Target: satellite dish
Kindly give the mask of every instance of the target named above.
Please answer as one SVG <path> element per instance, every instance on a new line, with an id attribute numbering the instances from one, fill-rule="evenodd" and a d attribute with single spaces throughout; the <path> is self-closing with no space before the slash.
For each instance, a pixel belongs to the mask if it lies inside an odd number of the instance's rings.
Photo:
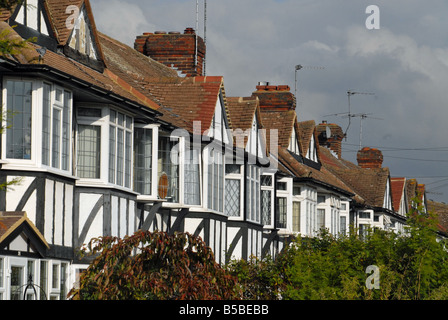
<path id="1" fill-rule="evenodd" d="M 326 129 L 326 137 L 329 138 L 331 137 L 331 130 L 329 126 L 327 124 Z"/>

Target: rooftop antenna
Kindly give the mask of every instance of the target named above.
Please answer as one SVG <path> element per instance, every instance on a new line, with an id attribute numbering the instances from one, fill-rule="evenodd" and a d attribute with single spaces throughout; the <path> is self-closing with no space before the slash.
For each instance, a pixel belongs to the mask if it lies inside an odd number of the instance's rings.
<path id="1" fill-rule="evenodd" d="M 348 101 L 348 113 L 349 123 L 344 135 L 347 140 L 347 133 L 351 123 L 352 114 L 351 113 L 351 108 L 350 97 L 356 94 L 363 95 L 374 95 L 374 93 L 363 92 L 359 92 L 350 90 L 347 91 Z"/>
<path id="2" fill-rule="evenodd" d="M 362 146 L 362 130 L 363 120 L 367 118 L 379 120 L 384 120 L 381 118 L 370 117 L 371 114 L 361 113 L 357 114 L 352 114 L 348 117 L 359 117 L 360 119 L 360 129 L 359 146 L 359 150 L 361 150 Z"/>
<path id="3" fill-rule="evenodd" d="M 311 69 L 318 70 L 325 69 L 325 67 L 319 66 L 303 66 L 299 64 L 295 66 L 295 91 L 294 95 L 296 98 L 297 100 L 297 72 L 302 69 Z"/>

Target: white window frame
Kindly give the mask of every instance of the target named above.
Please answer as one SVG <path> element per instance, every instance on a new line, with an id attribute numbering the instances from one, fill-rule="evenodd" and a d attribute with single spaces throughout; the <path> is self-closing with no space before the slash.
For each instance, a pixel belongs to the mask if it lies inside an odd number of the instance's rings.
<path id="1" fill-rule="evenodd" d="M 238 180 L 240 184 L 239 191 L 239 215 L 237 216 L 232 216 L 228 215 L 228 214 L 224 208 L 224 213 L 228 216 L 230 220 L 237 220 L 241 221 L 244 220 L 244 195 L 243 191 L 244 187 L 244 179 L 243 181 L 244 173 L 244 165 L 238 163 L 238 160 L 237 163 L 226 163 L 226 167 L 228 165 L 235 165 L 239 166 L 241 172 L 237 173 L 226 173 L 225 176 L 225 190 L 226 188 L 226 181 L 229 180 Z M 226 203 L 227 201 L 227 192 L 226 194 Z"/>
<path id="2" fill-rule="evenodd" d="M 203 153 L 204 165 L 203 172 L 204 186 L 207 186 L 207 188 L 204 187 L 204 207 L 209 211 L 220 214 L 224 214 L 225 194 L 225 163 L 226 165 L 224 150 L 217 150 L 211 146 L 211 144 L 204 148 Z M 215 204 L 215 197 L 209 194 L 210 189 L 216 191 L 218 196 L 217 201 L 218 203 L 216 208 Z M 210 166 L 214 169 L 211 175 L 213 181 L 209 181 L 209 174 Z M 222 181 L 219 181 L 219 169 L 221 169 L 222 175 Z M 223 162 L 217 164 L 215 159 L 219 154 L 219 162 Z M 217 191 L 214 187 L 215 179 L 217 179 Z M 215 165 L 217 167 L 218 177 L 215 176 Z M 222 207 L 219 209 L 220 201 L 220 196 L 222 200 Z M 213 152 L 213 159 L 211 159 L 210 152 Z M 220 192 L 220 185 L 222 190 Z M 214 150 L 210 150 L 211 147 Z"/>
<path id="3" fill-rule="evenodd" d="M 246 167 L 245 177 L 246 181 L 245 183 L 246 205 L 246 220 L 252 222 L 257 223 L 261 223 L 261 202 L 260 195 L 261 197 L 260 178 L 260 173 L 261 171 L 259 167 L 255 165 L 247 164 Z"/>
<path id="4" fill-rule="evenodd" d="M 123 185 L 109 182 L 110 160 L 110 130 L 111 126 L 110 119 L 110 110 L 113 110 L 131 118 L 133 123 L 134 120 L 131 114 L 122 111 L 117 108 L 107 104 L 89 103 L 81 103 L 76 106 L 75 111 L 77 113 L 76 142 L 77 143 L 75 160 L 77 169 L 75 175 L 79 178 L 76 183 L 77 185 L 82 186 L 112 187 L 116 189 L 123 190 L 129 192 L 133 192 L 133 177 L 134 161 L 133 157 L 134 153 L 133 138 L 133 124 L 131 125 L 131 129 L 127 128 L 124 132 L 124 143 L 123 154 L 124 158 L 123 175 L 124 180 L 125 175 L 126 147 L 125 149 L 126 137 L 126 133 L 130 133 L 130 182 L 129 186 L 126 187 L 123 180 Z M 81 178 L 78 174 L 78 155 L 79 147 L 78 142 L 79 134 L 78 125 L 97 126 L 101 128 L 101 132 L 100 137 L 101 141 L 100 150 L 100 173 L 99 178 Z M 99 117 L 95 116 L 83 116 L 78 114 L 79 108 L 97 109 L 101 110 L 101 114 Z"/>
<path id="5" fill-rule="evenodd" d="M 148 201 L 157 199 L 158 177 L 158 170 L 157 166 L 158 156 L 159 127 L 160 126 L 156 124 L 152 124 L 144 125 L 134 124 L 134 129 L 141 129 L 152 130 L 152 152 L 151 175 L 151 194 L 139 194 L 137 198 L 139 200 L 148 200 Z M 133 185 L 133 191 L 138 192 L 135 188 Z M 135 161 L 134 163 L 134 175 L 135 173 Z M 134 134 L 134 144 L 136 143 Z M 135 152 L 135 146 L 134 149 Z"/>
<path id="6" fill-rule="evenodd" d="M 2 95 L 5 109 L 7 109 L 7 81 L 15 81 L 30 82 L 32 86 L 31 103 L 31 150 L 29 159 L 16 159 L 7 157 L 7 130 L 2 136 L 2 147 L 1 151 L 3 167 L 4 169 L 15 170 L 42 171 L 48 171 L 62 176 L 73 177 L 73 134 L 72 130 L 73 100 L 73 92 L 64 87 L 58 86 L 48 81 L 40 79 L 34 79 L 23 77 L 4 77 Z M 64 111 L 64 97 L 61 104 L 55 103 L 55 88 L 59 88 L 64 93 L 70 94 L 69 109 L 69 123 L 67 132 L 68 136 L 66 140 L 69 144 L 67 149 L 68 153 L 68 157 L 67 170 L 62 170 L 63 138 L 64 113 L 62 112 L 60 122 L 59 160 L 60 166 L 56 168 L 52 166 L 53 140 L 53 109 L 55 108 Z M 43 157 L 42 153 L 43 145 L 43 113 L 44 83 L 51 86 L 50 99 L 50 110 L 49 145 L 48 164 L 43 164 Z M 3 119 L 3 127 L 8 126 L 7 119 Z"/>
<path id="7" fill-rule="evenodd" d="M 271 223 L 269 224 L 264 225 L 265 228 L 274 228 L 275 226 L 275 214 L 274 216 L 276 202 L 275 204 L 275 198 L 276 198 L 274 190 L 275 190 L 274 186 L 275 182 L 275 174 L 273 173 L 261 172 L 260 175 L 260 207 L 261 223 L 263 223 L 263 219 L 262 200 L 262 193 L 263 191 L 270 192 L 271 196 L 270 203 L 271 201 L 271 206 L 270 219 Z M 271 176 L 271 185 L 262 185 L 262 175 Z"/>

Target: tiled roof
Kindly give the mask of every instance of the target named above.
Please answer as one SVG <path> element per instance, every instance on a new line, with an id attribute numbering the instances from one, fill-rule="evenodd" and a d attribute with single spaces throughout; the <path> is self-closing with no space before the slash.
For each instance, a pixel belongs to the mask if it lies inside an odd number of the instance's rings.
<path id="1" fill-rule="evenodd" d="M 400 210 L 400 206 L 402 199 L 405 195 L 405 192 L 406 178 L 403 177 L 399 178 L 394 177 L 396 178 L 391 178 L 391 189 L 393 205 L 394 210 L 398 212 Z"/>
<path id="2" fill-rule="evenodd" d="M 246 130 L 251 129 L 254 117 L 257 116 L 260 125 L 261 119 L 259 119 L 259 102 L 257 98 L 249 97 L 227 97 L 227 103 L 229 118 L 229 122 L 233 131 L 234 138 L 235 142 L 237 141 L 241 141 L 241 138 L 244 143 L 243 147 L 245 147 L 250 136 L 246 134 Z M 241 134 L 243 137 L 240 137 Z"/>
<path id="3" fill-rule="evenodd" d="M 349 162 L 335 157 L 325 148 L 321 146 L 321 161 L 324 167 L 325 167 L 340 179 L 354 191 L 359 196 L 358 200 L 361 200 L 360 204 L 363 204 L 375 207 L 383 207 L 387 183 L 390 175 L 389 169 L 387 168 L 364 169 Z"/>
<path id="4" fill-rule="evenodd" d="M 448 204 L 444 203 L 437 202 L 430 200 L 427 201 L 428 211 L 432 212 L 436 214 L 439 220 L 438 223 L 439 229 L 440 231 L 445 233 L 446 235 L 448 232 Z"/>
<path id="5" fill-rule="evenodd" d="M 311 140 L 311 137 L 315 136 L 314 137 L 315 144 L 318 145 L 318 136 L 317 131 L 316 124 L 314 120 L 310 120 L 306 121 L 298 122 L 298 128 L 299 144 L 300 150 L 304 156 L 305 155 L 306 155 L 309 149 Z M 320 148 L 317 147 L 316 149 L 318 160 L 320 157 Z"/>
<path id="6" fill-rule="evenodd" d="M 279 148 L 278 156 L 281 163 L 298 178 L 309 178 L 316 181 L 316 182 L 320 182 L 328 186 L 332 186 L 348 194 L 354 194 L 353 190 L 349 186 L 344 183 L 336 176 L 324 167 L 322 166 L 320 170 L 307 166 L 299 161 L 294 154 L 284 148 Z"/>
<path id="7" fill-rule="evenodd" d="M 297 116 L 294 110 L 279 111 L 262 109 L 261 107 L 261 120 L 263 124 L 267 131 L 275 129 L 278 130 L 278 141 L 279 147 L 288 148 L 290 138 L 292 133 L 292 129 L 296 122 Z M 267 136 L 267 142 L 270 146 L 269 133 Z"/>

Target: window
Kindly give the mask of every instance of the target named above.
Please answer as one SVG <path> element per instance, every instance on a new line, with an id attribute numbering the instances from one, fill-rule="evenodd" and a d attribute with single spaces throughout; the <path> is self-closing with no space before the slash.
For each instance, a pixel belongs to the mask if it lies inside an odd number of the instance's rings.
<path id="1" fill-rule="evenodd" d="M 53 88 L 50 84 L 44 82 L 43 87 L 42 134 L 42 164 L 66 171 L 70 169 L 71 131 L 72 93 L 58 87 Z"/>
<path id="2" fill-rule="evenodd" d="M 371 217 L 371 213 L 368 211 L 360 211 L 359 214 L 359 218 L 368 219 L 372 218 Z"/>
<path id="3" fill-rule="evenodd" d="M 9 80 L 6 82 L 7 94 L 7 99 L 6 103 L 8 115 L 8 126 L 6 132 L 7 149 L 6 150 L 6 157 L 12 159 L 31 159 L 32 126 L 32 81 Z"/>
<path id="4" fill-rule="evenodd" d="M 2 258 L 0 258 L 0 288 L 3 288 L 4 286 L 4 259 Z"/>
<path id="5" fill-rule="evenodd" d="M 266 226 L 273 226 L 272 215 L 274 196 L 273 198 L 274 191 L 273 184 L 274 176 L 269 174 L 262 174 L 261 177 L 261 214 L 262 224 Z"/>
<path id="6" fill-rule="evenodd" d="M 296 232 L 300 232 L 300 202 L 294 201 L 293 204 L 293 231 Z"/>
<path id="7" fill-rule="evenodd" d="M 346 234 L 347 229 L 346 224 L 346 217 L 344 216 L 340 216 L 340 232 L 344 237 Z"/>
<path id="8" fill-rule="evenodd" d="M 257 167 L 252 165 L 248 165 L 246 175 L 246 209 L 247 219 L 254 222 L 260 222 L 260 169 Z"/>
<path id="9" fill-rule="evenodd" d="M 277 182 L 276 187 L 277 185 L 277 190 L 284 191 L 288 190 L 287 189 L 287 183 L 285 182 Z"/>
<path id="10" fill-rule="evenodd" d="M 101 145 L 101 127 L 93 125 L 78 125 L 78 159 L 77 163 L 78 175 L 79 177 L 83 178 L 100 179 L 101 159 L 100 153 Z"/>
<path id="11" fill-rule="evenodd" d="M 65 300 L 67 297 L 67 290 L 66 286 L 67 276 L 67 263 L 61 263 L 60 268 L 60 300 Z"/>
<path id="12" fill-rule="evenodd" d="M 346 203 L 341 203 L 341 211 L 346 211 L 347 210 L 347 206 Z"/>
<path id="13" fill-rule="evenodd" d="M 166 199 L 169 202 L 179 202 L 179 152 L 175 152 L 171 153 L 171 151 L 177 143 L 178 139 L 164 136 L 160 136 L 159 139 L 158 162 L 158 176 L 159 180 L 162 175 L 166 175 L 168 179 L 168 187 Z M 171 155 L 178 158 L 172 159 Z"/>
<path id="14" fill-rule="evenodd" d="M 293 188 L 293 195 L 296 196 L 301 194 L 301 190 L 300 186 L 294 185 Z"/>
<path id="15" fill-rule="evenodd" d="M 224 157 L 222 152 L 216 148 L 213 148 L 208 151 L 207 164 L 207 183 L 208 187 L 207 194 L 207 205 L 209 209 L 221 212 L 224 212 L 223 202 L 224 198 Z"/>
<path id="16" fill-rule="evenodd" d="M 324 196 L 317 196 L 317 203 L 320 204 L 324 204 L 326 201 L 326 197 Z"/>
<path id="17" fill-rule="evenodd" d="M 200 172 L 200 162 L 199 156 L 200 154 L 198 150 L 192 149 L 185 152 L 184 178 L 184 203 L 188 205 L 201 205 Z"/>
<path id="18" fill-rule="evenodd" d="M 112 109 L 110 110 L 109 127 L 109 182 L 121 186 L 128 188 L 131 186 L 132 146 L 132 118 Z"/>
<path id="19" fill-rule="evenodd" d="M 11 300 L 21 300 L 22 298 L 21 292 L 21 288 L 24 283 L 23 275 L 24 271 L 24 267 L 18 266 L 11 266 L 11 273 L 10 277 L 11 277 L 10 283 L 11 293 Z"/>
<path id="20" fill-rule="evenodd" d="M 41 261 L 40 264 L 40 283 L 39 281 L 40 289 L 40 298 L 41 300 L 45 300 L 47 298 L 48 292 L 48 262 L 46 261 Z"/>
<path id="21" fill-rule="evenodd" d="M 152 143 L 153 135 L 153 129 L 135 128 L 134 145 L 134 190 L 140 194 L 149 195 L 152 193 L 152 164 L 153 142 Z"/>
<path id="22" fill-rule="evenodd" d="M 287 198 L 285 197 L 277 197 L 276 200 L 276 207 L 277 211 L 276 222 L 276 227 L 281 228 L 286 228 L 287 208 Z"/>
<path id="23" fill-rule="evenodd" d="M 378 214 L 374 214 L 374 222 L 379 222 L 380 220 L 380 215 Z"/>
<path id="24" fill-rule="evenodd" d="M 317 217 L 316 226 L 317 230 L 322 229 L 320 228 L 325 228 L 325 209 L 317 209 Z"/>
<path id="25" fill-rule="evenodd" d="M 235 164 L 226 164 L 225 169 L 226 173 L 225 184 L 226 199 L 225 212 L 228 216 L 233 217 L 241 217 L 241 183 L 242 179 L 241 170 L 241 165 Z"/>

